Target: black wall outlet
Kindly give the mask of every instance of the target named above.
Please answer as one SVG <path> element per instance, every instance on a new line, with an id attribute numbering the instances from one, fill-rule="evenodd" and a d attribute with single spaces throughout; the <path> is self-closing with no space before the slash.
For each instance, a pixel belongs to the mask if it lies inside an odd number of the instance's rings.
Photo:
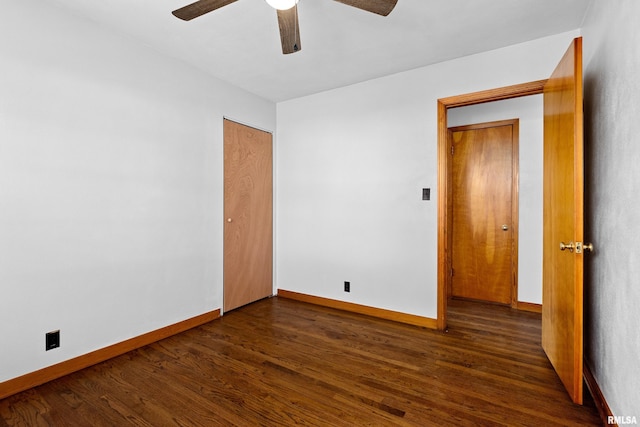
<path id="1" fill-rule="evenodd" d="M 56 330 L 58 331 L 54 331 L 47 333 L 46 334 L 46 339 L 45 350 L 47 351 L 56 348 L 60 347 L 60 330 Z"/>
<path id="2" fill-rule="evenodd" d="M 350 292 L 350 283 L 349 281 L 345 281 L 344 284 L 344 291 L 346 292 Z"/>

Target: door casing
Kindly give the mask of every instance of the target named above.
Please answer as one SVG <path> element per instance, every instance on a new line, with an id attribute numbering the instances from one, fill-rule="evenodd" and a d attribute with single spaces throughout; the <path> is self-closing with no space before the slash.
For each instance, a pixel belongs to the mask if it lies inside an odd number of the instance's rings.
<path id="1" fill-rule="evenodd" d="M 451 274 L 450 254 L 451 250 L 450 243 L 451 225 L 451 193 L 450 189 L 451 161 L 447 120 L 447 109 L 452 108 L 478 104 L 532 95 L 542 94 L 544 85 L 547 79 L 500 88 L 443 98 L 437 100 L 438 130 L 438 246 L 437 326 L 439 330 L 445 330 L 447 326 L 446 316 L 448 293 L 450 288 Z"/>

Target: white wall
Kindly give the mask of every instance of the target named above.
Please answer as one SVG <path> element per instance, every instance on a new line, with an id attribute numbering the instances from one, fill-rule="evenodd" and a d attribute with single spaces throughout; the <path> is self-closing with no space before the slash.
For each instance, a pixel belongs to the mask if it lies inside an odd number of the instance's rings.
<path id="1" fill-rule="evenodd" d="M 537 95 L 450 109 L 448 113 L 448 127 L 519 118 L 519 211 L 518 222 L 519 226 L 518 247 L 518 301 L 538 304 L 542 304 L 542 227 L 543 223 L 542 206 L 543 142 L 543 110 L 542 95 Z"/>
<path id="2" fill-rule="evenodd" d="M 640 3 L 635 0 L 618 0 L 614 2 L 593 1 L 585 19 L 583 34 L 585 95 L 586 183 L 586 227 L 585 238 L 593 242 L 596 251 L 586 259 L 585 304 L 585 356 L 615 416 L 640 417 L 640 253 L 637 248 L 640 237 L 640 200 L 640 140 L 640 56 L 637 49 L 640 44 L 640 28 L 637 21 L 640 16 Z"/>
<path id="3" fill-rule="evenodd" d="M 57 8 L 44 1 L 23 0 L 4 3 L 0 19 L 0 241 L 0 382 L 220 307 L 222 299 L 222 119 L 224 115 L 267 129 L 275 129 L 275 105 L 163 56 L 130 39 Z M 45 332 L 60 328 L 62 347 L 44 352 Z"/>
<path id="4" fill-rule="evenodd" d="M 571 32 L 510 47 L 454 60 L 278 104 L 277 159 L 277 250 L 276 275 L 278 288 L 435 318 L 437 287 L 437 132 L 436 105 L 439 98 L 548 78 L 576 32 Z M 422 187 L 432 188 L 432 201 L 421 201 Z M 344 280 L 351 280 L 351 293 L 343 293 Z"/>

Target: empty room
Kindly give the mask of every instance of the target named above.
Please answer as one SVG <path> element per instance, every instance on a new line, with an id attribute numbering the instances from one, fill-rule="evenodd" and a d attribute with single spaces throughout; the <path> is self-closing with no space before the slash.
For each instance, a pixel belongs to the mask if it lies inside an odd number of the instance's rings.
<path id="1" fill-rule="evenodd" d="M 640 141 L 640 53 L 640 3 L 632 0 L 201 0 L 194 3 L 178 0 L 3 0 L 0 27 L 0 426 L 247 425 L 635 425 L 640 417 L 640 253 L 632 248 L 640 233 Z"/>

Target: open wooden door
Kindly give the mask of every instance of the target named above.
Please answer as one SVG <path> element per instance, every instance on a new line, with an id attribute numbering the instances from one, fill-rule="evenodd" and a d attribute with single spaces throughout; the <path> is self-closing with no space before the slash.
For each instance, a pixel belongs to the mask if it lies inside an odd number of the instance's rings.
<path id="1" fill-rule="evenodd" d="M 584 190 L 583 167 L 583 101 L 582 72 L 582 38 L 577 38 L 572 43 L 544 87 L 544 140 L 543 209 L 544 213 L 543 236 L 543 293 L 542 316 L 542 346 L 574 403 L 583 404 L 583 259 L 585 247 L 583 243 L 583 196 Z"/>

